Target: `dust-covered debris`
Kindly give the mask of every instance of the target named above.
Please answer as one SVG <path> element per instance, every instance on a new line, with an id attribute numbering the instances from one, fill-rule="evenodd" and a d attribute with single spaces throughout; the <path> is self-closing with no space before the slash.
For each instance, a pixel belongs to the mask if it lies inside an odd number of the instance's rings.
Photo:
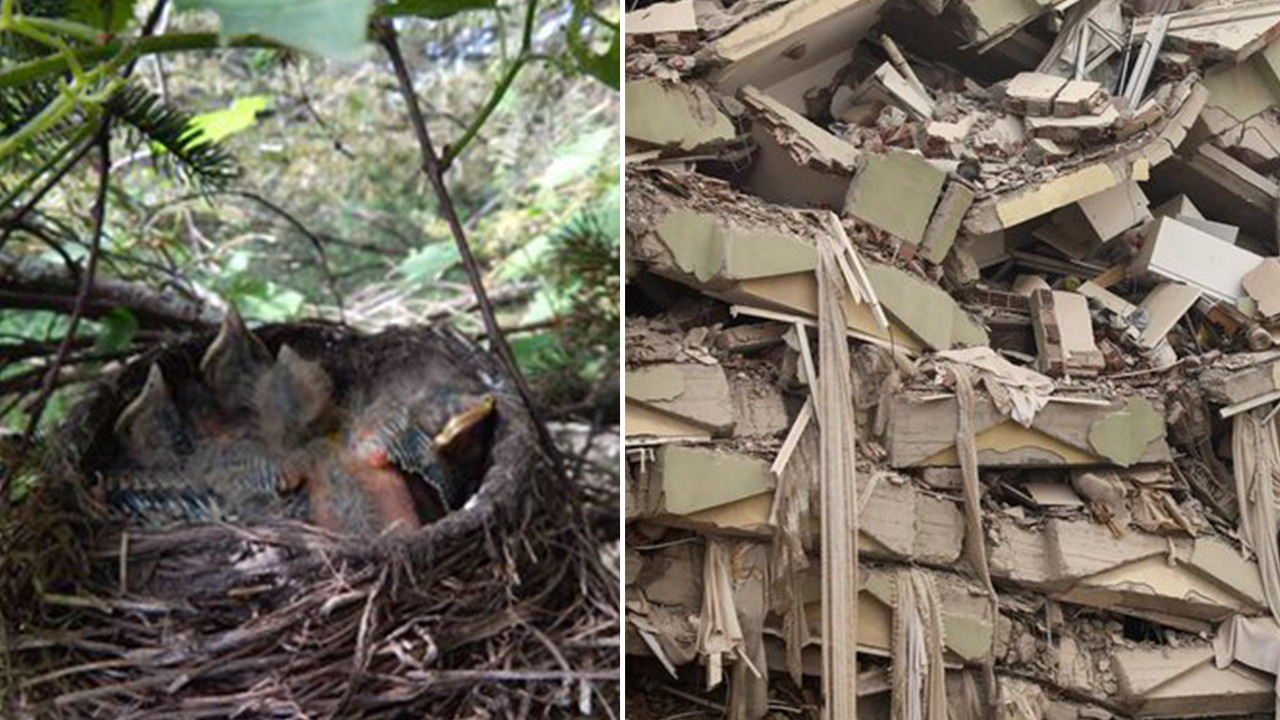
<path id="1" fill-rule="evenodd" d="M 1277 549 L 1280 379 L 1280 223 L 1280 5 L 1270 0 L 1224 2 L 916 0 L 699 1 L 639 4 L 628 17 L 627 84 L 654 101 L 628 105 L 627 148 L 627 638 L 631 714 L 654 718 L 694 711 L 745 720 L 767 717 L 882 718 L 1051 720 L 1275 715 L 1280 628 L 1280 553 Z M 843 639 L 823 649 L 824 632 Z"/>

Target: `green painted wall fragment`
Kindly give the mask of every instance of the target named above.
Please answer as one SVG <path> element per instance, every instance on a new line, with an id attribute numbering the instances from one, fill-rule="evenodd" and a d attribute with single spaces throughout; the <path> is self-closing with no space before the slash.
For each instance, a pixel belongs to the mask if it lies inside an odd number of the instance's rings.
<path id="1" fill-rule="evenodd" d="M 891 151 L 883 154 L 866 156 L 851 184 L 845 202 L 844 213 L 886 231 L 914 245 L 920 245 L 946 178 L 946 173 L 920 156 L 903 151 Z"/>
<path id="2" fill-rule="evenodd" d="M 758 230 L 741 230 L 720 225 L 717 229 L 724 242 L 726 261 L 726 274 L 730 279 L 739 280 L 793 273 L 811 271 L 817 267 L 817 250 L 809 243 L 784 233 Z"/>
<path id="3" fill-rule="evenodd" d="M 729 118 L 717 108 L 705 90 L 687 85 L 667 83 L 656 80 L 642 80 L 626 83 L 625 90 L 627 101 L 625 111 L 626 136 L 653 145 L 691 150 L 710 144 L 732 140 L 737 135 Z"/>
<path id="4" fill-rule="evenodd" d="M 1148 444 L 1164 435 L 1164 418 L 1145 397 L 1134 395 L 1129 398 L 1125 408 L 1093 423 L 1089 431 L 1089 441 L 1094 451 L 1121 466 L 1127 467 L 1139 461 L 1145 454 Z"/>
<path id="5" fill-rule="evenodd" d="M 657 227 L 657 235 L 672 253 L 678 267 L 704 283 L 718 277 L 731 280 L 739 280 L 810 271 L 816 268 L 816 250 L 811 244 L 789 234 L 768 230 L 744 229 L 727 224 L 712 214 L 683 209 L 667 214 Z"/>
<path id="6" fill-rule="evenodd" d="M 975 323 L 945 291 L 911 274 L 890 266 L 871 263 L 866 265 L 866 273 L 881 303 L 887 311 L 930 348 L 936 350 L 947 350 L 959 345 L 971 347 L 989 345 L 986 329 Z"/>
<path id="7" fill-rule="evenodd" d="M 772 487 L 768 463 L 750 456 L 672 445 L 663 448 L 661 455 L 664 499 L 663 508 L 668 513 L 683 515 L 722 505 L 769 491 Z"/>
<path id="8" fill-rule="evenodd" d="M 676 399 L 684 393 L 684 376 L 675 365 L 656 365 L 626 372 L 625 380 L 626 396 L 637 400 L 653 402 Z"/>
<path id="9" fill-rule="evenodd" d="M 658 236 L 671 252 L 680 269 L 693 275 L 701 282 L 707 282 L 719 273 L 724 264 L 723 243 L 719 240 L 715 216 L 684 209 L 674 211 L 665 216 L 657 228 Z"/>

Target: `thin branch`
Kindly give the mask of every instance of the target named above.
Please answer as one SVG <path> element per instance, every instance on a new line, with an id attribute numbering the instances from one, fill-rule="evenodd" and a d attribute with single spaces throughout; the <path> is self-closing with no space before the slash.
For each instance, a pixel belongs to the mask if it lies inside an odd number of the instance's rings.
<path id="1" fill-rule="evenodd" d="M 14 213 L 5 218 L 5 228 L 0 237 L 0 250 L 2 250 L 16 228 L 20 225 L 23 220 L 43 199 L 88 153 L 95 146 L 95 141 L 91 141 L 82 145 L 39 189 L 35 191 L 25 204 Z"/>
<path id="2" fill-rule="evenodd" d="M 103 119 L 94 142 L 100 153 L 99 181 L 92 212 L 93 231 L 92 242 L 73 312 L 66 332 L 45 377 L 44 385 L 35 402 L 14 463 L 0 478 L 0 515 L 7 514 L 9 503 L 8 487 L 10 480 L 18 475 L 29 454 L 36 431 L 49 399 L 55 389 L 60 370 L 74 343 L 96 271 L 107 211 L 107 196 L 110 178 L 110 135 L 111 119 L 109 115 Z"/>
<path id="3" fill-rule="evenodd" d="M 440 162 L 441 172 L 447 171 L 462 152 L 478 134 L 480 130 L 498 106 L 523 67 L 534 59 L 532 55 L 532 43 L 533 27 L 536 19 L 538 0 L 528 0 L 522 36 L 520 51 L 496 86 L 480 112 L 458 140 L 445 146 Z"/>
<path id="4" fill-rule="evenodd" d="M 329 264 L 324 242 L 320 236 L 313 232 L 303 223 L 285 209 L 264 197 L 253 192 L 241 190 L 226 190 L 209 193 L 216 194 L 243 197 L 254 201 L 280 217 L 306 237 L 318 253 L 321 263 L 321 268 L 338 308 L 340 320 L 345 321 L 345 310 L 344 299 L 338 287 L 336 278 Z"/>
<path id="5" fill-rule="evenodd" d="M 375 30 L 392 63 L 421 152 L 423 171 L 427 174 L 439 201 L 439 205 L 453 235 L 473 290 L 480 305 L 485 326 L 491 345 L 501 361 L 505 364 L 535 425 L 541 444 L 557 475 L 567 486 L 568 479 L 560 452 L 549 432 L 534 401 L 531 389 L 498 325 L 492 304 L 487 294 L 479 265 L 470 247 L 463 227 L 444 180 L 442 166 L 433 144 L 415 92 L 409 70 L 399 46 L 395 29 L 389 23 L 380 23 Z M 537 0 L 530 0 L 531 7 Z M 527 27 L 526 36 L 532 31 Z"/>

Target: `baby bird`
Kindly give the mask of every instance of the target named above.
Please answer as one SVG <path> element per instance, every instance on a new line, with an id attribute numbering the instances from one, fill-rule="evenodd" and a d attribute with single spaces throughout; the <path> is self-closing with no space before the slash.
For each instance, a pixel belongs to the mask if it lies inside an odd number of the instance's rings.
<path id="1" fill-rule="evenodd" d="M 270 364 L 270 352 L 258 337 L 249 331 L 236 307 L 232 305 L 225 316 L 218 334 L 206 350 L 199 364 L 199 370 L 206 386 L 214 393 L 214 401 L 223 412 L 234 415 L 248 410 L 253 407 L 258 380 Z"/>
<path id="2" fill-rule="evenodd" d="M 310 521 L 331 530 L 365 536 L 393 527 L 398 531 L 411 531 L 421 524 L 403 478 L 392 470 L 367 463 L 347 446 L 341 428 L 344 419 L 335 398 L 332 380 L 318 362 L 304 359 L 287 345 L 282 345 L 274 365 L 260 378 L 255 394 L 258 422 L 262 437 L 273 454 L 281 459 L 282 472 L 280 490 L 286 492 L 305 490 Z"/>
<path id="3" fill-rule="evenodd" d="M 113 430 L 123 449 L 129 464 L 139 468 L 174 467 L 180 464 L 183 457 L 190 455 L 193 449 L 193 442 L 176 405 L 164 376 L 158 365 L 152 363 L 143 387 L 139 393 L 124 409 L 117 418 Z"/>
<path id="4" fill-rule="evenodd" d="M 369 406 L 354 423 L 351 431 L 354 453 L 361 463 L 370 467 L 393 470 L 405 477 L 419 516 L 426 522 L 438 520 L 448 513 L 460 509 L 472 494 L 482 473 L 497 404 L 491 396 L 486 396 L 452 416 L 435 436 L 430 435 L 420 412 L 387 394 Z"/>

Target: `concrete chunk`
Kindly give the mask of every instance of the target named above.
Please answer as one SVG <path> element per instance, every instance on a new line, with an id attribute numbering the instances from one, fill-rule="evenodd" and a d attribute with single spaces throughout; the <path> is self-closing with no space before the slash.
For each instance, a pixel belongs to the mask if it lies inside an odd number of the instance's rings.
<path id="1" fill-rule="evenodd" d="M 1215 666 L 1213 648 L 1206 646 L 1176 648 L 1166 647 L 1119 648 L 1114 652 L 1112 663 L 1119 681 L 1121 704 L 1137 718 L 1204 717 L 1271 713 L 1276 703 L 1274 677 L 1237 663 L 1220 670 Z"/>
<path id="2" fill-rule="evenodd" d="M 717 435 L 730 433 L 735 426 L 728 384 L 721 366 L 667 363 L 642 367 L 627 371 L 625 377 L 626 399 L 644 404 L 650 408 L 700 426 Z"/>
<path id="3" fill-rule="evenodd" d="M 941 198 L 926 229 L 923 243 L 921 247 L 922 254 L 930 261 L 940 265 L 950 251 L 965 215 L 976 197 L 973 191 L 961 182 L 949 182 Z"/>
<path id="4" fill-rule="evenodd" d="M 1080 115 L 1096 115 L 1102 112 L 1108 101 L 1108 94 L 1098 82 L 1079 80 L 1071 80 L 1065 84 L 1055 97 L 1053 103 L 1054 115 L 1061 118 L 1073 117 Z"/>
<path id="5" fill-rule="evenodd" d="M 670 147 L 685 151 L 732 140 L 736 134 L 729 118 L 717 108 L 706 91 L 698 87 L 647 79 L 626 83 L 625 92 L 628 99 L 625 120 L 626 134 L 628 138 L 659 147 Z"/>
<path id="6" fill-rule="evenodd" d="M 1163 283 L 1152 290 L 1141 302 L 1140 307 L 1147 312 L 1148 323 L 1139 338 L 1139 344 L 1147 348 L 1154 348 L 1162 342 L 1168 333 L 1196 302 L 1201 294 L 1199 289 L 1179 283 Z"/>
<path id="7" fill-rule="evenodd" d="M 647 493 L 661 492 L 661 501 L 656 505 L 660 514 L 687 515 L 772 491 L 773 483 L 767 462 L 752 457 L 729 452 L 673 445 L 663 447 L 658 453 L 658 486 L 650 485 Z"/>
<path id="8" fill-rule="evenodd" d="M 1011 112 L 1032 116 L 1053 116 L 1053 102 L 1055 97 L 1067 84 L 1067 80 L 1057 76 L 1033 72 L 1021 72 L 1012 79 L 1006 88 L 1006 106 Z"/>
<path id="9" fill-rule="evenodd" d="M 918 155 L 901 151 L 891 151 L 884 154 L 866 156 L 849 187 L 844 204 L 845 214 L 884 230 L 914 245 L 920 246 L 947 174 Z"/>
<path id="10" fill-rule="evenodd" d="M 712 46 L 715 53 L 727 64 L 712 76 L 713 82 L 724 92 L 732 93 L 747 85 L 753 85 L 794 110 L 804 110 L 804 93 L 813 87 L 827 85 L 844 62 L 842 57 L 879 19 L 879 12 L 885 0 L 797 0 L 756 15 L 716 40 Z"/>
<path id="11" fill-rule="evenodd" d="M 750 111 L 753 120 L 752 135 L 760 145 L 760 153 L 753 164 L 748 183 L 756 194 L 771 202 L 800 206 L 838 206 L 849 179 L 853 175 L 860 153 L 853 145 L 835 136 L 780 101 L 749 85 L 741 91 L 741 99 Z"/>
<path id="12" fill-rule="evenodd" d="M 669 213 L 657 227 L 658 236 L 671 252 L 679 268 L 693 276 L 700 284 L 718 280 L 738 280 L 814 270 L 816 266 L 816 251 L 810 243 L 778 231 L 737 227 L 722 221 L 714 215 L 683 209 Z"/>
<path id="13" fill-rule="evenodd" d="M 970 347 L 989 345 L 986 330 L 972 320 L 964 310 L 943 290 L 912 275 L 891 266 L 869 263 L 866 267 L 866 273 L 884 309 L 929 347 L 938 350 L 951 349 L 958 346 Z"/>

